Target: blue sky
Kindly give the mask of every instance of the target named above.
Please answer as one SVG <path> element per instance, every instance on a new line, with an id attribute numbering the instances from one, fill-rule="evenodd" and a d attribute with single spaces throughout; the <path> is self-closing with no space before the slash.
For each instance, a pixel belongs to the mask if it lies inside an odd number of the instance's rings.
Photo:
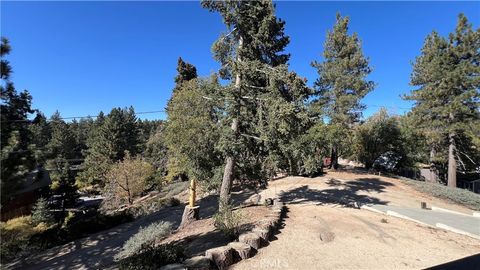
<path id="1" fill-rule="evenodd" d="M 176 64 L 179 56 L 196 66 L 200 75 L 208 75 L 216 71 L 220 65 L 213 60 L 210 49 L 212 43 L 225 28 L 219 15 L 201 8 L 199 2 L 1 2 L 1 35 L 9 38 L 14 51 L 8 57 L 14 69 L 12 78 L 18 90 L 28 89 L 33 97 L 33 105 L 49 116 L 58 109 L 64 117 L 90 115 L 95 115 L 101 110 L 108 113 L 112 107 L 134 106 L 137 111 L 156 111 L 164 108 L 173 88 Z M 377 87 L 363 100 L 368 106 L 365 117 L 378 110 L 378 106 L 387 106 L 391 112 L 401 114 L 410 107 L 410 103 L 402 100 L 400 96 L 413 88 L 409 86 L 411 63 L 419 53 L 426 35 L 434 29 L 444 36 L 454 30 L 458 13 L 464 12 L 477 29 L 480 24 L 480 2 L 293 2 L 281 1 L 277 3 L 277 16 L 286 21 L 286 34 L 292 38 L 287 50 L 291 55 L 290 68 L 307 79 L 311 86 L 318 75 L 310 65 L 312 60 L 320 60 L 327 31 L 333 26 L 336 11 L 351 18 L 350 31 L 359 33 L 365 54 L 369 59 L 374 70 L 369 78 L 377 83 Z M 141 115 L 140 118 L 166 118 L 163 113 Z"/>

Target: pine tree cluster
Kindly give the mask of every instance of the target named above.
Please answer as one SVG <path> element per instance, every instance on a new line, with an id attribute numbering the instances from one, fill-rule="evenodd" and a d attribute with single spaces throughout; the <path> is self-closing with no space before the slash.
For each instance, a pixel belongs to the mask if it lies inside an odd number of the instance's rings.
<path id="1" fill-rule="evenodd" d="M 12 48 L 4 37 L 1 44 L 1 66 L 2 130 L 1 135 L 2 201 L 20 186 L 25 175 L 36 167 L 52 170 L 53 190 L 64 197 L 67 204 L 71 204 L 78 188 L 100 192 L 105 188 L 113 166 L 119 167 L 126 153 L 152 165 L 154 184 L 148 188 L 160 187 L 164 181 L 194 179 L 207 189 L 219 189 L 222 203 L 227 203 L 234 180 L 243 185 L 261 185 L 280 172 L 296 175 L 316 175 L 322 172 L 326 157 L 331 168 L 337 169 L 339 157 L 354 159 L 363 163 L 367 169 L 378 166 L 380 159 L 395 160 L 395 168 L 412 167 L 419 163 L 430 163 L 441 179 L 456 187 L 456 173 L 478 171 L 480 156 L 480 93 L 480 29 L 475 30 L 464 15 L 460 14 L 456 30 L 446 38 L 433 31 L 426 39 L 420 55 L 415 59 L 411 80 L 414 90 L 404 98 L 414 101 L 413 110 L 404 116 L 392 116 L 383 110 L 365 120 L 361 114 L 366 107 L 361 100 L 376 87 L 369 78 L 372 68 L 362 49 L 360 38 L 349 30 L 350 17 L 337 14 L 335 24 L 327 35 L 321 60 L 311 62 L 319 76 L 310 88 L 307 80 L 288 68 L 289 55 L 285 50 L 291 39 L 285 34 L 285 22 L 275 16 L 275 6 L 272 1 L 225 1 L 203 0 L 201 6 L 220 15 L 227 29 L 212 45 L 213 57 L 221 64 L 218 72 L 207 78 L 198 77 L 196 66 L 178 58 L 174 88 L 166 109 L 169 117 L 164 121 L 150 121 L 138 119 L 133 108 L 113 108 L 109 114 L 100 113 L 97 117 L 65 122 L 57 111 L 49 120 L 40 112 L 31 108 L 31 97 L 27 91 L 17 92 L 10 80 L 11 65 L 5 58 Z"/>

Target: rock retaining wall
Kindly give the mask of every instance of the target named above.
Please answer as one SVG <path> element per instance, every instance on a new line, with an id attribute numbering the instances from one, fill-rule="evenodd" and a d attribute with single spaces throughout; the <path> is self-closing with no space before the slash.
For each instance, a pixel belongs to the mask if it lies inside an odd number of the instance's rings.
<path id="1" fill-rule="evenodd" d="M 273 200 L 273 205 L 268 207 L 272 211 L 262 219 L 256 222 L 252 230 L 244 233 L 239 236 L 238 241 L 232 242 L 227 245 L 207 250 L 204 256 L 197 256 L 186 260 L 181 264 L 174 264 L 161 267 L 160 270 L 173 269 L 205 270 L 210 269 L 226 269 L 231 265 L 241 260 L 250 258 L 256 254 L 257 250 L 267 245 L 273 235 L 275 235 L 279 230 L 285 209 L 284 203 L 279 201 L 277 198 Z"/>

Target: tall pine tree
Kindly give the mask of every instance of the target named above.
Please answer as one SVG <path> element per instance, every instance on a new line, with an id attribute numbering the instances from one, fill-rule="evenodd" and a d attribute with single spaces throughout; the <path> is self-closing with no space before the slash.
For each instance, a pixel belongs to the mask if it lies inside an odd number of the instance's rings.
<path id="1" fill-rule="evenodd" d="M 266 168 L 271 166 L 267 160 L 279 161 L 273 150 L 278 150 L 281 138 L 269 138 L 280 134 L 267 134 L 273 130 L 266 126 L 269 122 L 278 119 L 277 123 L 286 125 L 288 117 L 284 118 L 282 114 L 286 115 L 291 114 L 295 111 L 295 106 L 291 106 L 307 87 L 302 86 L 303 81 L 293 73 L 288 72 L 287 62 L 290 55 L 282 53 L 290 40 L 284 33 L 284 22 L 276 18 L 272 1 L 202 1 L 202 5 L 212 11 L 220 13 L 227 28 L 227 33 L 221 35 L 212 48 L 215 57 L 221 64 L 220 75 L 223 79 L 230 80 L 231 84 L 224 88 L 220 96 L 226 100 L 224 109 L 226 117 L 223 121 L 223 126 L 230 125 L 225 129 L 219 146 L 225 155 L 226 159 L 220 195 L 220 207 L 228 203 L 231 186 L 234 178 L 251 180 L 263 179 L 268 175 Z M 283 132 L 288 133 L 288 127 Z"/>
<path id="2" fill-rule="evenodd" d="M 50 140 L 52 135 L 50 126 L 44 114 L 38 112 L 33 120 L 31 125 L 29 125 L 30 132 L 32 133 L 32 141 L 35 157 L 36 162 L 39 167 L 44 165 L 46 161 L 49 156 L 47 146 Z"/>
<path id="3" fill-rule="evenodd" d="M 175 82 L 177 86 L 184 82 L 197 78 L 197 71 L 195 66 L 191 64 L 186 62 L 180 57 L 178 58 L 177 67 L 177 74 L 175 78 Z"/>
<path id="4" fill-rule="evenodd" d="M 207 100 L 204 98 L 220 86 L 215 77 L 208 79 L 193 79 L 182 83 L 173 94 L 170 102 L 170 106 L 168 110 L 168 119 L 165 125 L 164 134 L 164 140 L 168 150 L 168 177 L 171 178 L 180 175 L 186 176 L 190 181 L 190 207 L 195 207 L 195 195 L 197 182 L 208 189 L 218 186 L 219 172 L 219 168 L 223 164 L 222 155 L 215 146 L 220 136 L 219 128 L 217 118 L 215 111 L 215 100 Z"/>
<path id="5" fill-rule="evenodd" d="M 25 176 L 35 165 L 35 160 L 31 142 L 31 132 L 29 128 L 30 121 L 27 117 L 34 112 L 31 107 L 31 102 L 32 98 L 26 90 L 22 92 L 17 92 L 12 81 L 10 79 L 12 69 L 8 60 L 4 57 L 9 54 L 11 49 L 8 39 L 2 37 L 0 46 L 1 68 L 1 78 L 2 82 L 0 86 L 1 110 L 1 136 L 0 140 L 1 162 L 1 195 L 2 203 L 9 198 L 13 191 L 19 188 L 21 181 Z"/>
<path id="6" fill-rule="evenodd" d="M 457 163 L 465 164 L 464 160 L 475 163 L 475 161 L 468 153 L 472 146 L 471 137 L 464 134 L 475 134 L 473 123 L 478 123 L 480 118 L 479 106 L 480 94 L 480 29 L 474 30 L 464 15 L 460 13 L 455 32 L 450 34 L 447 40 L 434 31 L 426 38 L 421 55 L 417 58 L 413 68 L 411 84 L 418 87 L 406 98 L 415 101 L 413 113 L 417 122 L 424 132 L 432 149 L 433 157 L 438 153 L 447 156 L 448 170 L 448 186 L 456 187 Z"/>
<path id="7" fill-rule="evenodd" d="M 83 187 L 91 185 L 103 187 L 105 183 L 105 177 L 111 165 L 117 161 L 122 160 L 126 150 L 132 155 L 140 153 L 141 148 L 139 144 L 139 132 L 137 124 L 137 119 L 135 115 L 134 109 L 131 107 L 127 109 L 115 108 L 104 118 L 102 113 L 97 119 L 96 128 L 91 137 L 87 142 L 88 148 L 83 166 L 84 169 L 77 178 L 78 186 Z"/>
<path id="8" fill-rule="evenodd" d="M 348 32 L 349 17 L 343 17 L 337 13 L 336 22 L 332 31 L 328 32 L 323 54 L 323 62 L 313 62 L 312 66 L 316 68 L 319 76 L 314 85 L 316 97 L 312 105 L 315 112 L 322 113 L 329 119 L 329 138 L 331 146 L 331 159 L 332 165 L 335 169 L 338 164 L 338 157 L 343 153 L 348 150 L 348 145 L 347 140 L 351 135 L 350 129 L 359 121 L 365 106 L 360 103 L 361 99 L 374 89 L 374 83 L 365 79 L 371 71 L 368 60 L 363 54 L 360 41 L 356 33 L 351 35 Z"/>
<path id="9" fill-rule="evenodd" d="M 75 158 L 75 149 L 76 143 L 75 136 L 70 127 L 61 117 L 60 113 L 57 110 L 50 119 L 49 125 L 51 130 L 51 138 L 47 146 L 51 159 L 63 158 L 67 159 L 71 159 Z"/>

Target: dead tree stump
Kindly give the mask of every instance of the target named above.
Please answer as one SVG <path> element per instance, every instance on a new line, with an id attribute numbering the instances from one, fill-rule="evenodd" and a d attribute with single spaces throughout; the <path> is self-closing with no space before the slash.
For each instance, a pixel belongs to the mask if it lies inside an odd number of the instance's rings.
<path id="1" fill-rule="evenodd" d="M 194 221 L 199 219 L 199 206 L 197 206 L 191 207 L 187 205 L 184 210 L 181 223 L 179 227 L 179 229 L 186 227 L 186 226 Z"/>

